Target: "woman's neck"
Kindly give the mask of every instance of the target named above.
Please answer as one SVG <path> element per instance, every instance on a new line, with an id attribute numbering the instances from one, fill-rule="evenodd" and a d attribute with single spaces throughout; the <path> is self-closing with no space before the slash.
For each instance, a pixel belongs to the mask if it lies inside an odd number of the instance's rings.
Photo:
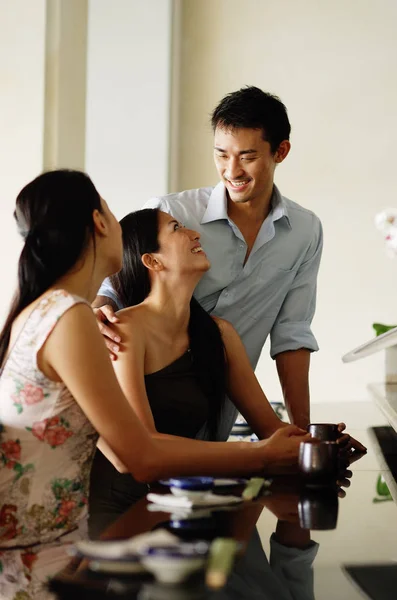
<path id="1" fill-rule="evenodd" d="M 192 282 L 185 281 L 182 285 L 180 281 L 161 281 L 157 280 L 152 282 L 152 288 L 150 293 L 143 303 L 151 312 L 154 317 L 161 319 L 161 327 L 164 332 L 173 337 L 177 337 L 188 329 L 190 317 L 190 303 L 196 283 L 196 281 Z"/>

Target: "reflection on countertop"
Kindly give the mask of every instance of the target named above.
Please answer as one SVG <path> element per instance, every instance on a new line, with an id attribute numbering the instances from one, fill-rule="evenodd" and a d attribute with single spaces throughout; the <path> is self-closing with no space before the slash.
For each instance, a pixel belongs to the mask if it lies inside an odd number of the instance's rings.
<path id="1" fill-rule="evenodd" d="M 352 477 L 341 477 L 341 487 L 305 488 L 299 478 L 275 478 L 272 485 L 261 498 L 246 507 L 223 512 L 213 511 L 212 518 L 220 530 L 232 519 L 238 539 L 246 539 L 246 551 L 238 560 L 225 587 L 218 591 L 210 591 L 205 587 L 202 573 L 183 585 L 173 586 L 156 583 L 150 575 L 142 579 L 94 574 L 76 563 L 69 568 L 69 577 L 54 580 L 53 585 L 59 599 L 78 599 L 124 598 L 140 600 L 196 600 L 200 599 L 223 600 L 357 600 L 365 598 L 360 588 L 370 591 L 382 572 L 387 586 L 397 574 L 397 507 L 391 496 L 397 498 L 397 487 L 394 477 L 397 461 L 397 435 L 385 425 L 385 420 L 367 403 L 357 403 L 353 406 L 314 407 L 315 421 L 343 420 L 347 423 L 349 432 L 368 446 L 368 454 L 351 465 Z M 1 596 L 2 600 L 41 600 L 47 597 L 43 593 L 30 596 L 28 587 L 18 595 Z M 142 519 L 156 517 L 143 505 L 141 512 L 131 513 L 133 527 L 143 527 Z M 391 600 L 380 584 L 375 586 L 377 595 L 368 595 L 374 600 Z M 26 564 L 23 572 L 16 567 L 9 583 L 21 582 L 26 573 Z M 250 518 L 243 522 L 239 516 L 239 510 L 247 510 Z M 252 524 L 252 535 L 247 535 L 248 522 Z M 164 514 L 159 517 L 160 524 L 168 517 Z M 50 562 L 54 557 L 47 553 Z M 348 425 L 354 422 L 354 429 Z"/>

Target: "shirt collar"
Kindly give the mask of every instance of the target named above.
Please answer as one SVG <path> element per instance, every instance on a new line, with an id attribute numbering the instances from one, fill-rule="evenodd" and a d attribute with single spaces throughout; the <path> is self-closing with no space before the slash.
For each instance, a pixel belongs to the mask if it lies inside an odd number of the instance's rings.
<path id="1" fill-rule="evenodd" d="M 272 203 L 272 209 L 269 215 L 274 223 L 276 221 L 284 217 L 285 217 L 287 223 L 290 229 L 291 228 L 291 224 L 285 200 L 275 184 L 273 188 Z"/>
<path id="2" fill-rule="evenodd" d="M 210 196 L 206 210 L 201 221 L 201 224 L 212 222 L 218 220 L 228 219 L 227 208 L 226 190 L 223 183 L 219 182 L 212 192 Z"/>
<path id="3" fill-rule="evenodd" d="M 226 190 L 223 183 L 219 182 L 212 192 L 210 196 L 206 210 L 200 223 L 203 224 L 219 220 L 228 220 L 227 207 Z M 291 229 L 291 223 L 288 214 L 286 203 L 278 188 L 274 185 L 272 199 L 272 209 L 269 215 L 272 222 L 274 222 L 284 217 Z"/>

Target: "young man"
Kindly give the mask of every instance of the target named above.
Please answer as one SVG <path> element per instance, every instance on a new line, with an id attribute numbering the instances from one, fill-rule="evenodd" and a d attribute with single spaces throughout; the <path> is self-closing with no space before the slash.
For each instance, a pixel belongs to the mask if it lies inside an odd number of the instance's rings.
<path id="1" fill-rule="evenodd" d="M 213 111 L 214 157 L 220 180 L 215 188 L 209 187 L 172 194 L 149 201 L 144 207 L 156 207 L 171 214 L 185 225 L 200 232 L 202 245 L 211 263 L 211 268 L 197 287 L 195 295 L 207 311 L 231 322 L 241 336 L 253 367 L 257 364 L 261 351 L 269 334 L 271 339 L 271 355 L 275 360 L 287 408 L 292 422 L 304 429 L 310 420 L 308 376 L 311 352 L 319 349 L 310 327 L 316 303 L 316 283 L 322 249 L 322 227 L 317 215 L 281 195 L 274 183 L 275 168 L 288 156 L 290 148 L 290 125 L 285 106 L 278 98 L 255 87 L 247 87 L 227 95 Z M 109 284 L 105 281 L 93 306 L 100 307 L 109 303 L 114 309 L 122 308 Z M 236 418 L 236 409 L 229 403 L 223 419 L 220 439 L 226 439 Z M 102 334 L 113 339 L 113 351 L 118 352 L 117 340 L 109 327 L 102 323 Z M 112 322 L 112 309 L 97 311 L 98 320 Z"/>

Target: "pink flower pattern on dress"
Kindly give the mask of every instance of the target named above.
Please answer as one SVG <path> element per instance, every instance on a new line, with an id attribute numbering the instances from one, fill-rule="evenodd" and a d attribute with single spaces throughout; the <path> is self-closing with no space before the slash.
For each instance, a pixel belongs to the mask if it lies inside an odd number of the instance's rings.
<path id="1" fill-rule="evenodd" d="M 31 406 L 36 404 L 44 400 L 44 398 L 48 397 L 48 394 L 44 393 L 42 386 L 36 386 L 30 383 L 25 383 L 23 386 L 18 379 L 15 383 L 16 387 L 16 393 L 12 397 L 14 401 L 14 406 L 16 407 L 18 414 L 23 413 L 23 406 Z"/>
<path id="2" fill-rule="evenodd" d="M 13 469 L 17 462 L 20 461 L 21 455 L 21 448 L 19 440 L 9 440 L 2 443 L 0 447 L 1 449 L 3 462 L 8 469 Z"/>
<path id="3" fill-rule="evenodd" d="M 22 529 L 18 525 L 17 510 L 17 506 L 12 504 L 4 504 L 0 509 L 0 540 L 8 540 L 12 539 L 18 535 Z"/>
<path id="4" fill-rule="evenodd" d="M 67 439 L 73 435 L 73 432 L 67 429 L 70 425 L 63 419 L 57 416 L 45 419 L 42 421 L 34 422 L 32 428 L 28 428 L 26 429 L 31 430 L 34 436 L 41 441 L 48 443 L 53 448 L 59 446 L 65 443 Z"/>
<path id="5" fill-rule="evenodd" d="M 59 508 L 58 513 L 63 517 L 67 517 L 72 510 L 76 507 L 76 502 L 71 500 L 63 500 Z"/>
<path id="6" fill-rule="evenodd" d="M 22 397 L 24 404 L 29 405 L 36 404 L 44 399 L 44 393 L 41 387 L 34 386 L 28 382 L 20 392 L 20 397 Z"/>
<path id="7" fill-rule="evenodd" d="M 33 311 L 23 327 L 11 351 L 1 374 L 0 404 L 0 546 L 21 545 L 28 549 L 23 561 L 27 574 L 35 559 L 30 547 L 34 544 L 51 542 L 66 532 L 76 531 L 76 539 L 81 535 L 77 527 L 86 516 L 90 468 L 98 435 L 65 385 L 49 381 L 37 366 L 37 353 L 64 313 L 82 300 L 61 290 L 56 290 L 48 293 Z M 0 570 L 3 565 L 0 551 Z"/>
<path id="8" fill-rule="evenodd" d="M 30 463 L 25 465 L 21 464 L 21 444 L 19 439 L 14 440 L 10 439 L 0 444 L 0 460 L 6 468 L 15 471 L 15 477 L 14 481 L 16 481 L 26 473 L 33 470 L 33 464 Z"/>

